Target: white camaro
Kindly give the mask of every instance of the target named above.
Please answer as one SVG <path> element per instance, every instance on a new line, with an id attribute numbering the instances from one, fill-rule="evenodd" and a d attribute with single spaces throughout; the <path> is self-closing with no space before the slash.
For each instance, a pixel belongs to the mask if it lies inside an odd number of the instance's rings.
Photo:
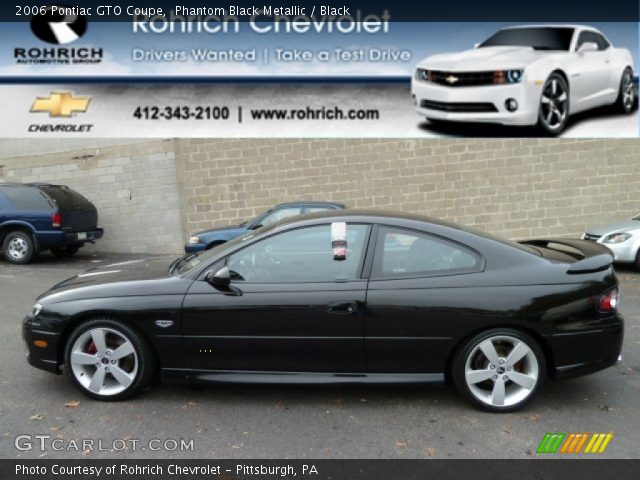
<path id="1" fill-rule="evenodd" d="M 630 52 L 623 48 L 614 48 L 602 33 L 591 27 L 573 25 L 512 26 L 500 30 L 474 49 L 458 53 L 445 53 L 431 56 L 419 63 L 412 78 L 412 96 L 416 111 L 431 121 L 481 122 L 509 125 L 538 125 L 548 134 L 557 135 L 565 128 L 569 115 L 604 105 L 615 105 L 619 112 L 632 113 L 635 103 L 635 92 L 633 62 Z"/>

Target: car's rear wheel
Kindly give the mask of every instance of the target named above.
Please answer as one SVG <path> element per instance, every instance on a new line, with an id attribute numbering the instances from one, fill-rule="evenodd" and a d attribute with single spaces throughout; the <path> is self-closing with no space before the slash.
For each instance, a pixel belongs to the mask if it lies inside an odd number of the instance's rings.
<path id="1" fill-rule="evenodd" d="M 80 248 L 79 244 L 74 246 L 60 247 L 55 247 L 50 249 L 52 254 L 57 258 L 69 258 L 76 254 Z"/>
<path id="2" fill-rule="evenodd" d="M 544 84 L 540 98 L 539 112 L 538 117 L 538 127 L 545 133 L 551 135 L 558 135 L 565 129 L 569 116 L 570 109 L 569 92 L 569 87 L 567 82 L 561 74 L 553 73 L 549 77 Z"/>
<path id="3" fill-rule="evenodd" d="M 454 360 L 452 373 L 455 386 L 461 394 L 483 409 L 493 412 L 508 412 L 518 410 L 531 400 L 542 383 L 545 376 L 546 368 L 544 354 L 535 340 L 529 335 L 513 329 L 499 328 L 480 333 L 469 340 L 458 352 Z"/>
<path id="4" fill-rule="evenodd" d="M 16 264 L 25 264 L 31 261 L 35 255 L 35 248 L 34 241 L 31 234 L 19 230 L 8 233 L 5 237 L 3 243 L 3 251 L 6 259 L 10 262 Z"/>
<path id="5" fill-rule="evenodd" d="M 136 331 L 122 322 L 106 318 L 85 321 L 73 330 L 66 344 L 65 360 L 68 374 L 76 387 L 87 396 L 96 400 L 113 401 L 129 398 L 137 394 L 148 385 L 152 378 L 156 367 L 155 355 L 147 341 Z"/>
<path id="6" fill-rule="evenodd" d="M 636 255 L 635 264 L 636 269 L 640 270 L 640 250 L 639 250 Z"/>
<path id="7" fill-rule="evenodd" d="M 635 89 L 633 78 L 633 71 L 628 67 L 623 73 L 620 82 L 620 87 L 618 97 L 614 105 L 617 111 L 628 114 L 632 112 L 634 108 L 636 100 Z"/>

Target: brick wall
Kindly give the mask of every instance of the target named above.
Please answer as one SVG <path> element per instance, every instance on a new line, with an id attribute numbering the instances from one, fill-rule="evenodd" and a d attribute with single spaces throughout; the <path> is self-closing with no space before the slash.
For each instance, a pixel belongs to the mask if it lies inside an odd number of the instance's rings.
<path id="1" fill-rule="evenodd" d="M 147 253 L 179 253 L 182 249 L 180 214 L 173 140 L 131 141 L 96 141 L 72 142 L 65 148 L 61 141 L 32 141 L 30 146 L 25 142 L 5 141 L 0 142 L 0 182 L 45 182 L 66 184 L 89 198 L 98 207 L 100 224 L 105 230 L 105 237 L 94 246 L 96 250 L 106 252 Z M 53 150 L 59 153 L 44 153 Z"/>
<path id="2" fill-rule="evenodd" d="M 421 213 L 474 226 L 513 238 L 577 235 L 587 226 L 640 213 L 640 140 L 472 139 L 410 140 L 318 140 L 156 139 L 152 140 L 130 140 L 86 141 L 67 144 L 61 142 L 0 140 L 0 181 L 47 181 L 67 184 L 89 197 L 98 207 L 106 235 L 96 248 L 101 251 L 122 252 L 179 253 L 186 238 L 195 231 L 245 220 L 278 202 L 304 199 L 341 201 L 352 207 L 386 209 Z"/>
<path id="3" fill-rule="evenodd" d="M 352 207 L 386 209 L 421 213 L 477 227 L 512 238 L 547 236 L 580 235 L 586 226 L 640 213 L 640 140 L 477 139 L 405 140 L 311 140 L 301 139 L 289 140 L 183 139 L 175 141 L 181 202 L 183 237 L 198 230 L 246 219 L 278 202 L 303 199 L 341 201 Z"/>

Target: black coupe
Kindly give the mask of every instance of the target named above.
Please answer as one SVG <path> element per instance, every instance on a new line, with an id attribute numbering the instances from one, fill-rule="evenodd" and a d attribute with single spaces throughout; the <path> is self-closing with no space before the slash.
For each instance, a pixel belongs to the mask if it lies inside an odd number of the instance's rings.
<path id="1" fill-rule="evenodd" d="M 514 411 L 532 398 L 545 378 L 562 379 L 587 374 L 612 366 L 620 356 L 624 322 L 617 310 L 618 287 L 610 252 L 601 245 L 580 240 L 532 240 L 517 243 L 423 216 L 346 210 L 298 217 L 256 230 L 216 248 L 172 262 L 154 259 L 120 263 L 89 270 L 61 283 L 42 295 L 22 326 L 31 365 L 57 373 L 64 364 L 72 382 L 87 396 L 101 400 L 120 400 L 141 392 L 158 369 L 166 382 L 324 383 L 423 383 L 451 381 L 461 394 L 487 411 Z"/>

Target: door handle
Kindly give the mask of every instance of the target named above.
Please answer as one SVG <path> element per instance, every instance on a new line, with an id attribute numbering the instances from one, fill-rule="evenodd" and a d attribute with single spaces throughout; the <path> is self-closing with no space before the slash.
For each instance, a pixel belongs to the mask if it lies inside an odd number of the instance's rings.
<path id="1" fill-rule="evenodd" d="M 347 315 L 356 314 L 358 307 L 358 301 L 339 301 L 338 302 L 334 302 L 327 305 L 327 312 L 331 314 L 342 315 Z"/>

